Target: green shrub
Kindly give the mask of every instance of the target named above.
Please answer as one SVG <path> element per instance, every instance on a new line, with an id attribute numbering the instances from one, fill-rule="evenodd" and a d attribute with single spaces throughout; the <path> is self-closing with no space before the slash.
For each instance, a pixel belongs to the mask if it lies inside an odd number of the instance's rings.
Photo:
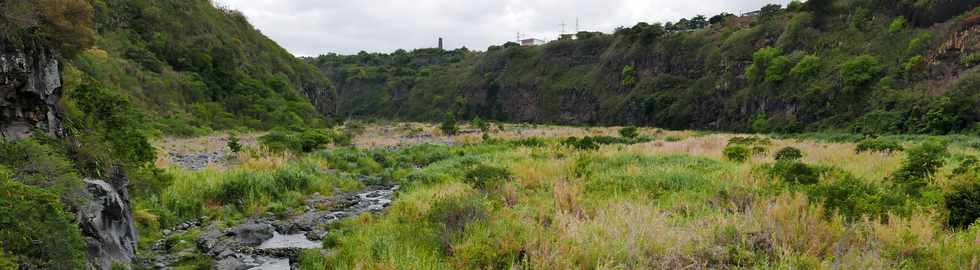
<path id="1" fill-rule="evenodd" d="M 233 134 L 231 134 L 228 139 L 226 144 L 229 149 L 234 153 L 238 153 L 242 151 L 243 146 L 241 145 L 240 140 L 237 135 Z"/>
<path id="2" fill-rule="evenodd" d="M 775 59 L 779 57 L 781 53 L 777 48 L 767 47 L 754 52 L 752 57 L 753 61 L 752 65 L 746 69 L 746 76 L 753 82 L 760 82 L 766 79 L 766 72 L 769 66 Z"/>
<path id="3" fill-rule="evenodd" d="M 819 71 L 821 58 L 813 55 L 806 55 L 791 69 L 789 75 L 798 80 L 804 80 L 815 77 Z"/>
<path id="4" fill-rule="evenodd" d="M 624 138 L 630 139 L 634 139 L 638 137 L 639 136 L 638 129 L 635 127 L 625 127 L 619 130 L 619 134 Z"/>
<path id="5" fill-rule="evenodd" d="M 723 149 L 723 155 L 727 160 L 735 162 L 744 162 L 748 160 L 752 155 L 752 150 L 748 147 L 738 144 L 730 145 Z"/>
<path id="6" fill-rule="evenodd" d="M 562 145 L 570 146 L 575 149 L 589 151 L 599 150 L 600 145 L 594 141 L 592 137 L 587 136 L 581 139 L 574 137 L 569 137 L 562 141 Z"/>
<path id="7" fill-rule="evenodd" d="M 922 71 L 926 67 L 926 63 L 924 57 L 920 55 L 917 55 L 910 58 L 905 62 L 903 66 L 903 70 L 907 75 L 911 76 Z"/>
<path id="8" fill-rule="evenodd" d="M 791 183 L 809 185 L 818 183 L 823 172 L 823 169 L 802 163 L 802 162 L 786 160 L 779 160 L 770 168 L 770 176 L 774 178 L 779 178 L 783 181 Z"/>
<path id="9" fill-rule="evenodd" d="M 797 148 L 791 147 L 785 147 L 775 153 L 775 161 L 791 161 L 793 162 L 798 161 L 804 157 L 802 151 Z"/>
<path id="10" fill-rule="evenodd" d="M 876 139 L 866 139 L 859 142 L 856 147 L 856 152 L 859 153 L 869 152 L 888 153 L 895 152 L 904 151 L 904 147 L 901 146 L 897 141 L 878 138 Z"/>
<path id="11" fill-rule="evenodd" d="M 857 220 L 864 216 L 870 216 L 874 218 L 883 218 L 889 213 L 902 214 L 901 209 L 906 199 L 898 193 L 891 192 L 887 189 L 870 184 L 845 172 L 836 171 L 828 173 L 833 180 L 813 186 L 807 190 L 807 195 L 822 203 L 826 209 L 835 211 L 843 216 L 848 220 Z"/>
<path id="12" fill-rule="evenodd" d="M 307 153 L 322 149 L 331 143 L 338 145 L 349 143 L 350 138 L 346 134 L 342 134 L 335 130 L 311 129 L 305 129 L 291 130 L 278 128 L 271 131 L 258 139 L 260 144 L 272 151 L 279 152 L 289 151 L 297 153 Z"/>
<path id="13" fill-rule="evenodd" d="M 980 160 L 973 156 L 965 156 L 958 167 L 953 170 L 953 176 L 961 175 L 965 175 L 971 173 L 976 173 L 980 174 Z"/>
<path id="14" fill-rule="evenodd" d="M 948 212 L 947 224 L 953 228 L 966 228 L 973 224 L 980 216 L 980 182 L 974 180 L 955 186 L 951 192 L 945 195 L 944 205 Z"/>
<path id="15" fill-rule="evenodd" d="M 85 244 L 82 238 L 81 233 L 71 214 L 65 211 L 57 196 L 39 188 L 29 186 L 0 177 L 0 229 L 0 242 L 7 253 L 13 256 L 18 264 L 27 269 L 86 269 L 86 262 Z"/>
<path id="16" fill-rule="evenodd" d="M 758 137 L 734 137 L 728 140 L 727 145 L 731 146 L 732 145 L 738 145 L 751 146 L 755 145 L 764 146 L 768 146 L 772 144 L 772 140 L 768 138 Z"/>
<path id="17" fill-rule="evenodd" d="M 449 136 L 456 135 L 459 131 L 456 120 L 455 114 L 449 111 L 446 115 L 443 121 L 439 127 L 443 134 Z"/>
<path id="18" fill-rule="evenodd" d="M 901 168 L 892 175 L 892 179 L 905 189 L 906 194 L 917 196 L 928 183 L 928 180 L 945 164 L 945 158 L 948 154 L 947 149 L 947 144 L 933 141 L 926 141 L 915 147 L 908 150 L 906 159 L 904 160 Z"/>
<path id="19" fill-rule="evenodd" d="M 899 32 L 903 30 L 907 27 L 907 21 L 904 17 L 900 16 L 892 21 L 889 25 L 889 33 L 894 33 L 892 34 Z"/>
<path id="20" fill-rule="evenodd" d="M 108 149 L 108 152 L 95 154 L 96 156 L 108 154 L 115 161 L 122 161 L 131 167 L 140 167 L 151 163 L 156 160 L 156 152 L 144 133 L 146 129 L 144 116 L 129 99 L 121 94 L 94 83 L 88 83 L 69 93 L 66 100 L 73 102 L 80 115 L 74 115 L 69 128 L 85 130 L 89 136 L 94 136 L 96 141 L 85 143 L 106 144 L 104 149 L 99 149 L 100 153 Z M 104 170 L 108 168 L 92 168 L 96 170 Z"/>
<path id="21" fill-rule="evenodd" d="M 631 88 L 635 86 L 637 81 L 636 74 L 637 73 L 635 68 L 631 65 L 628 65 L 623 68 L 622 73 L 622 86 L 626 88 Z"/>
<path id="22" fill-rule="evenodd" d="M 490 127 L 490 123 L 487 122 L 478 117 L 476 117 L 471 121 L 473 126 L 474 126 L 481 130 L 481 132 L 485 133 L 489 131 Z"/>
<path id="23" fill-rule="evenodd" d="M 765 82 L 776 83 L 783 81 L 791 71 L 795 64 L 786 56 L 780 56 L 772 60 L 772 61 L 767 67 L 765 73 Z"/>
<path id="24" fill-rule="evenodd" d="M 467 169 L 463 179 L 465 183 L 469 184 L 481 190 L 490 190 L 496 188 L 503 182 L 511 178 L 511 172 L 505 168 L 486 165 L 481 163 L 467 168 Z"/>
<path id="25" fill-rule="evenodd" d="M 75 170 L 74 164 L 67 160 L 63 153 L 47 145 L 43 145 L 32 139 L 15 142 L 0 142 L 0 166 L 5 166 L 11 170 L 13 180 L 27 185 L 40 188 L 59 196 L 64 203 L 73 206 L 78 206 L 84 199 L 84 183 Z"/>
<path id="26" fill-rule="evenodd" d="M 862 56 L 855 57 L 845 62 L 839 67 L 840 75 L 844 82 L 845 87 L 852 93 L 863 90 L 881 74 L 883 68 L 876 57 L 869 55 L 860 55 Z"/>

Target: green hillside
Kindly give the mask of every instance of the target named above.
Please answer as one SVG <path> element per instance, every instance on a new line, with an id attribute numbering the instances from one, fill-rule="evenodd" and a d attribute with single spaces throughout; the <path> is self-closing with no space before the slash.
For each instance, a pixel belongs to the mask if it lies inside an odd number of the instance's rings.
<path id="1" fill-rule="evenodd" d="M 93 47 L 83 51 L 69 63 L 67 79 L 90 80 L 119 91 L 130 97 L 149 114 L 159 130 L 184 135 L 198 133 L 205 129 L 226 129 L 239 127 L 266 128 L 282 125 L 319 125 L 320 118 L 310 100 L 329 101 L 331 85 L 311 66 L 300 61 L 255 29 L 240 12 L 216 8 L 208 1 L 141 1 L 95 0 L 90 2 L 94 12 L 94 25 L 97 33 Z"/>
<path id="2" fill-rule="evenodd" d="M 975 67 L 980 61 L 980 17 L 974 1 L 895 1 L 857 0 L 796 2 L 786 7 L 768 5 L 755 16 L 720 15 L 711 17 L 700 16 L 663 25 L 642 23 L 617 29 L 614 33 L 585 32 L 538 47 L 521 47 L 513 43 L 488 48 L 486 52 L 423 50 L 388 54 L 328 55 L 307 59 L 334 80 L 338 94 L 337 113 L 349 117 L 374 117 L 419 120 L 439 120 L 446 113 L 431 108 L 446 108 L 458 115 L 502 120 L 572 124 L 625 124 L 663 127 L 766 132 L 790 132 L 835 130 L 868 133 L 945 133 L 971 131 L 980 118 L 978 97 L 980 74 Z"/>

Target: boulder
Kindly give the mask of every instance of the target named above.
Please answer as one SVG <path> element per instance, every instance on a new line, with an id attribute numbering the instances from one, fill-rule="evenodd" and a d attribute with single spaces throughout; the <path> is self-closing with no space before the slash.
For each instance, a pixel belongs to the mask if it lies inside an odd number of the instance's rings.
<path id="1" fill-rule="evenodd" d="M 274 235 L 274 228 L 272 225 L 265 223 L 248 223 L 237 227 L 234 232 L 240 243 L 247 246 L 256 246 L 260 245 L 265 241 L 272 238 Z"/>
<path id="2" fill-rule="evenodd" d="M 77 213 L 80 227 L 88 245 L 88 250 L 91 265 L 97 269 L 111 269 L 113 264 L 130 265 L 135 256 L 138 237 L 132 217 L 129 196 L 127 191 L 128 179 L 120 168 L 116 168 L 113 176 L 109 182 L 95 179 L 85 179 L 87 191 L 93 199 L 81 207 Z"/>

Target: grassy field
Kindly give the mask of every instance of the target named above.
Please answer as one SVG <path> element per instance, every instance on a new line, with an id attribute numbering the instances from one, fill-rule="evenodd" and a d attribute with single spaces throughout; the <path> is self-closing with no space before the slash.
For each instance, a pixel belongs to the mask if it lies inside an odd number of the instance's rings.
<path id="1" fill-rule="evenodd" d="M 310 251 L 302 257 L 302 269 L 703 269 L 707 268 L 818 269 L 977 269 L 980 265 L 980 227 L 950 226 L 949 198 L 965 183 L 976 183 L 978 169 L 963 165 L 978 154 L 971 137 L 894 138 L 906 151 L 857 152 L 858 144 L 815 135 L 744 143 L 751 153 L 741 162 L 726 153 L 750 136 L 640 128 L 636 139 L 611 141 L 592 148 L 569 142 L 568 137 L 619 138 L 620 128 L 588 128 L 518 125 L 492 127 L 486 136 L 476 130 L 464 128 L 463 135 L 441 136 L 433 125 L 413 123 L 363 125 L 355 130 L 354 147 L 330 148 L 303 155 L 270 154 L 257 147 L 236 155 L 243 161 L 232 167 L 213 167 L 195 173 L 171 167 L 176 181 L 158 197 L 137 203 L 144 225 L 151 221 L 209 215 L 229 222 L 298 204 L 306 194 L 356 190 L 368 185 L 402 185 L 393 205 L 383 215 L 364 215 L 346 220 L 329 233 L 323 243 L 328 255 Z M 912 181 L 919 155 L 929 156 L 922 146 L 934 140 L 947 149 L 921 179 Z M 802 157 L 782 162 L 774 159 L 788 147 L 800 150 Z"/>

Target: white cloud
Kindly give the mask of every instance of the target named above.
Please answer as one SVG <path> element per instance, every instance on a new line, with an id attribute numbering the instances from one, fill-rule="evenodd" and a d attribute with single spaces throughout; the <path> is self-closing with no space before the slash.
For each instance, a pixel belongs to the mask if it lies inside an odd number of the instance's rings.
<path id="1" fill-rule="evenodd" d="M 333 52 L 345 54 L 357 53 L 362 50 L 372 52 L 390 52 L 401 48 L 406 49 L 434 47 L 438 37 L 444 37 L 447 48 L 467 47 L 481 51 L 492 45 L 514 40 L 519 31 L 527 36 L 549 40 L 557 37 L 564 21 L 568 32 L 574 31 L 577 17 L 582 30 L 610 32 L 617 26 L 631 26 L 638 22 L 666 22 L 701 14 L 709 16 L 723 12 L 735 13 L 755 10 L 768 3 L 788 4 L 788 0 L 535 0 L 268 0 L 219 0 L 223 5 L 242 11 L 257 28 L 291 52 L 298 55 L 316 55 Z"/>

